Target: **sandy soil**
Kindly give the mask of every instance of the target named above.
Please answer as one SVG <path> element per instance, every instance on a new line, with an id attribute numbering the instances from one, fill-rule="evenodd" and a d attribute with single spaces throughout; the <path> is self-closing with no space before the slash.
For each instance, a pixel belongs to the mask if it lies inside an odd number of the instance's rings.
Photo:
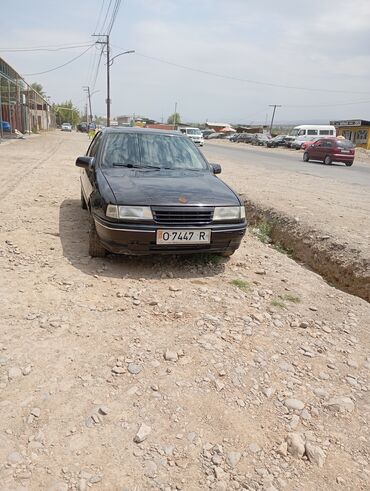
<path id="1" fill-rule="evenodd" d="M 238 252 L 229 260 L 207 261 L 200 257 L 138 258 L 109 256 L 103 260 L 87 256 L 87 213 L 80 208 L 78 171 L 73 160 L 87 148 L 87 135 L 56 133 L 0 146 L 0 300 L 0 489 L 5 490 L 180 490 L 214 489 L 219 490 L 365 490 L 370 488 L 369 448 L 370 382 L 369 303 L 330 287 L 318 276 L 249 235 Z"/>

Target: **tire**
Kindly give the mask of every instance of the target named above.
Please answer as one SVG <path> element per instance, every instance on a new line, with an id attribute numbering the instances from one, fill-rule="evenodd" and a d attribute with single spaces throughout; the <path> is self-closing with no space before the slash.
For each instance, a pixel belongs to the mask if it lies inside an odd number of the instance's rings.
<path id="1" fill-rule="evenodd" d="M 308 152 L 305 151 L 303 155 L 303 161 L 305 162 L 309 162 L 309 157 Z"/>
<path id="2" fill-rule="evenodd" d="M 82 187 L 81 190 L 81 208 L 85 210 L 87 209 L 87 204 L 83 194 Z"/>
<path id="3" fill-rule="evenodd" d="M 346 162 L 345 165 L 349 167 L 353 165 L 353 162 Z"/>
<path id="4" fill-rule="evenodd" d="M 331 156 L 327 155 L 328 156 L 325 156 L 324 160 L 324 164 L 329 165 L 332 163 L 332 159 Z"/>
<path id="5" fill-rule="evenodd" d="M 92 216 L 90 216 L 89 240 L 89 255 L 92 257 L 105 257 L 107 251 L 102 245 L 100 241 L 96 231 L 95 222 Z"/>

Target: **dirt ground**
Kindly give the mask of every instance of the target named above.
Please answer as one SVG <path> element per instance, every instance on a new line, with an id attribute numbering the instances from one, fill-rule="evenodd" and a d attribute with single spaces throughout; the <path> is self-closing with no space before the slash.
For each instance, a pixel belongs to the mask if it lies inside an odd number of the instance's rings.
<path id="1" fill-rule="evenodd" d="M 73 165 L 76 156 L 84 152 L 88 143 L 86 135 L 55 133 L 0 145 L 0 299 L 0 487 L 2 491 L 133 490 L 298 490 L 366 490 L 370 488 L 370 330 L 370 304 L 330 287 L 321 278 L 249 234 L 238 252 L 228 260 L 205 260 L 201 257 L 154 257 L 140 258 L 109 256 L 104 259 L 91 259 L 87 253 L 87 213 L 80 208 L 79 170 Z"/>

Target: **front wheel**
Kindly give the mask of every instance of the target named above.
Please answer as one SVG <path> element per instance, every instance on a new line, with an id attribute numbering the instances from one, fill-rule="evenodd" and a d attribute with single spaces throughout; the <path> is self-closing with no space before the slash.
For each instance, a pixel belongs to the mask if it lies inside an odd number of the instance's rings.
<path id="1" fill-rule="evenodd" d="M 308 162 L 309 161 L 309 157 L 308 152 L 304 152 L 303 156 L 303 160 L 304 162 Z"/>
<path id="2" fill-rule="evenodd" d="M 235 250 L 230 250 L 232 251 L 225 251 L 220 253 L 219 255 L 226 258 L 227 257 L 228 257 L 232 256 L 235 252 Z"/>
<path id="3" fill-rule="evenodd" d="M 346 162 L 345 165 L 348 166 L 352 166 L 353 164 L 353 162 Z"/>
<path id="4" fill-rule="evenodd" d="M 81 208 L 85 210 L 87 209 L 87 206 L 82 189 L 81 187 Z"/>
<path id="5" fill-rule="evenodd" d="M 328 155 L 327 155 L 324 160 L 324 162 L 326 165 L 330 165 L 332 162 L 332 158 Z"/>
<path id="6" fill-rule="evenodd" d="M 97 233 L 96 230 L 94 218 L 91 215 L 90 219 L 89 238 L 89 255 L 92 257 L 103 257 L 105 256 L 107 252 L 105 248 L 102 245 L 99 238 Z"/>

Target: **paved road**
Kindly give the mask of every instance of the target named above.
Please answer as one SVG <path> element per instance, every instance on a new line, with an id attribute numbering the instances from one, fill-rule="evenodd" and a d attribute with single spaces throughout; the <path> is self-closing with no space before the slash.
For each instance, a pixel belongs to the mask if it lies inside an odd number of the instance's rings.
<path id="1" fill-rule="evenodd" d="M 222 178 L 240 193 L 245 194 L 252 201 L 266 207 L 270 207 L 289 215 L 307 224 L 312 229 L 316 229 L 324 235 L 331 234 L 339 238 L 341 242 L 361 251 L 367 258 L 370 254 L 370 159 L 363 154 L 351 168 L 341 164 L 327 165 L 311 162 L 303 163 L 301 152 L 284 149 L 270 149 L 254 147 L 249 145 L 218 141 L 209 141 L 203 148 L 203 152 L 210 162 L 219 162 L 222 166 Z M 367 158 L 368 162 L 363 161 Z"/>
<path id="2" fill-rule="evenodd" d="M 214 142 L 210 141 L 205 143 L 204 152 L 211 161 L 220 156 L 229 159 L 234 163 L 253 165 L 261 167 L 269 171 L 280 172 L 283 170 L 303 175 L 308 175 L 328 179 L 332 179 L 344 183 L 365 186 L 370 186 L 370 165 L 355 161 L 354 165 L 349 168 L 340 163 L 327 166 L 320 162 L 312 162 L 304 163 L 302 160 L 302 153 L 298 151 L 292 151 L 284 149 L 276 149 L 258 148 L 243 144 L 234 144 L 230 142 Z"/>

